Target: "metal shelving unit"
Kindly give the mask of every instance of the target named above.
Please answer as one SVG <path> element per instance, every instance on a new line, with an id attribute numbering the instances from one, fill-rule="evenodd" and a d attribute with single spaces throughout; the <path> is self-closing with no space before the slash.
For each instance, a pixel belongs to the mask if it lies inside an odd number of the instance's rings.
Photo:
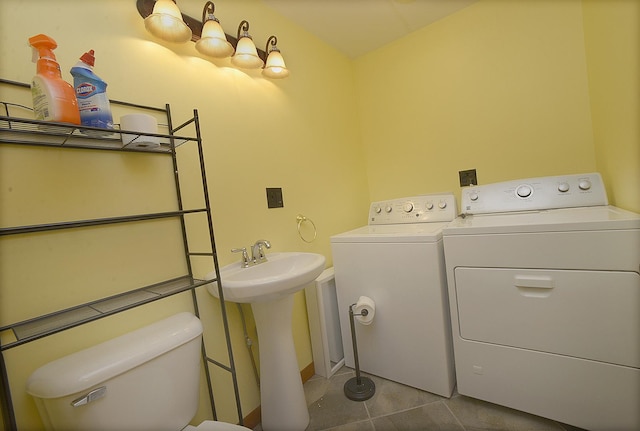
<path id="1" fill-rule="evenodd" d="M 174 211 L 32 225 L 0 228 L 0 236 L 20 235 L 49 231 L 111 225 L 123 223 L 142 223 L 149 220 L 166 219 L 176 219 L 180 221 L 184 245 L 187 273 L 182 276 L 151 285 L 144 286 L 116 295 L 85 303 L 27 320 L 0 327 L 0 332 L 11 331 L 16 340 L 0 345 L 0 381 L 2 392 L 2 407 L 5 429 L 16 429 L 15 416 L 12 405 L 7 371 L 2 351 L 99 319 L 183 292 L 191 291 L 195 314 L 199 316 L 196 288 L 213 282 L 217 284 L 229 362 L 228 366 L 208 357 L 203 341 L 202 353 L 205 364 L 213 364 L 231 373 L 239 422 L 243 422 L 236 372 L 222 286 L 219 278 L 212 280 L 202 280 L 194 278 L 191 262 L 191 256 L 211 256 L 214 272 L 219 271 L 198 114 L 194 108 L 192 118 L 177 126 L 173 127 L 170 105 L 160 108 L 111 100 L 113 104 L 167 115 L 168 134 L 140 134 L 136 131 L 114 130 L 107 133 L 102 129 L 72 125 L 64 123 L 45 122 L 11 116 L 12 107 L 20 106 L 4 101 L 0 102 L 6 115 L 0 115 L 0 144 L 57 147 L 64 149 L 83 149 L 143 153 L 171 157 L 174 171 L 175 193 L 178 209 Z M 183 205 L 176 152 L 176 147 L 187 144 L 196 145 L 201 173 L 204 207 L 184 209 Z M 198 213 L 206 215 L 211 251 L 193 253 L 189 247 L 185 216 Z M 158 137 L 161 146 L 151 147 L 131 145 L 122 147 L 121 133 Z M 217 416 L 209 367 L 204 366 L 214 420 Z M 29 85 L 0 79 L 0 84 L 29 88 Z M 193 127 L 195 136 L 180 136 L 187 126 Z"/>

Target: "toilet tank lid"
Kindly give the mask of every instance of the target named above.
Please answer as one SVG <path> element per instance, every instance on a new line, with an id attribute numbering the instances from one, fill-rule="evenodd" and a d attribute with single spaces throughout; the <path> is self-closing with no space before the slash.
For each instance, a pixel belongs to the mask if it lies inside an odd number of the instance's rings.
<path id="1" fill-rule="evenodd" d="M 202 335 L 202 325 L 199 319 L 191 313 L 183 312 L 105 342 L 58 359 L 48 363 L 34 371 L 27 381 L 27 392 L 37 398 L 58 398 L 86 390 L 110 379 L 176 348 Z"/>

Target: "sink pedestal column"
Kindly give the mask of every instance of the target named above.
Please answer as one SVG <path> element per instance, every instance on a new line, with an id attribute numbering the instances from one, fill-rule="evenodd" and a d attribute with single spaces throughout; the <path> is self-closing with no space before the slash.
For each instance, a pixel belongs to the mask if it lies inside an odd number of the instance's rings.
<path id="1" fill-rule="evenodd" d="M 256 324 L 259 342 L 260 354 L 260 380 L 262 427 L 263 431 L 304 431 L 309 423 L 309 415 L 293 340 L 292 323 L 293 293 L 281 299 L 263 302 L 255 302 L 251 304 Z"/>

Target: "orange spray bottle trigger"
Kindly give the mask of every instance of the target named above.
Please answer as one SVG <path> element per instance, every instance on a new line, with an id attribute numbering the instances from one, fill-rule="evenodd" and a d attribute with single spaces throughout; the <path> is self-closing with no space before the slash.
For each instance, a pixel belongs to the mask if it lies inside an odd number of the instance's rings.
<path id="1" fill-rule="evenodd" d="M 53 38 L 43 34 L 39 34 L 30 38 L 29 39 L 29 44 L 32 48 L 32 61 L 36 63 L 39 58 L 45 58 L 50 59 L 55 61 L 56 58 L 53 52 L 54 49 L 57 48 L 57 44 Z"/>

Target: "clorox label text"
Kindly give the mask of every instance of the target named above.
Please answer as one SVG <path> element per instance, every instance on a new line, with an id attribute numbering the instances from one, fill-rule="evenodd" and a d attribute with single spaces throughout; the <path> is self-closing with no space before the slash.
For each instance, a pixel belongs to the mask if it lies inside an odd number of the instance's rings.
<path id="1" fill-rule="evenodd" d="M 90 83 L 82 83 L 76 87 L 76 92 L 78 97 L 87 97 L 91 95 L 96 91 L 96 87 Z"/>

